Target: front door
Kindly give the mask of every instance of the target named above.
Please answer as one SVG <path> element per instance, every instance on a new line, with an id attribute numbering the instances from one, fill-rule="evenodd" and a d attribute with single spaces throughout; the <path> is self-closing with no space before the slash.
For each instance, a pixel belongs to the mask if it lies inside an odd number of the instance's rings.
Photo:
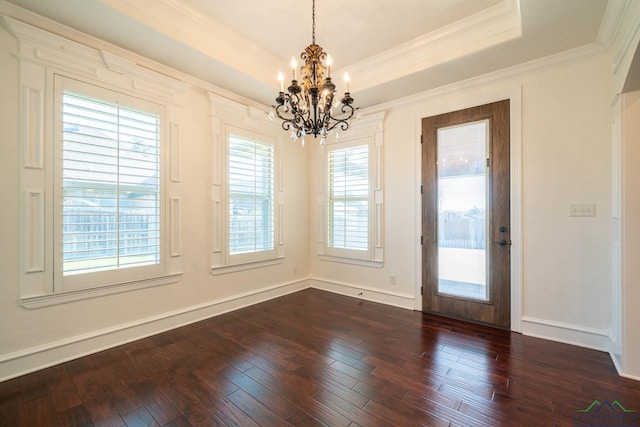
<path id="1" fill-rule="evenodd" d="M 510 209 L 509 142 L 509 100 L 484 105 L 422 119 L 422 216 L 423 238 L 422 255 L 423 311 L 487 324 L 506 329 L 510 327 Z"/>

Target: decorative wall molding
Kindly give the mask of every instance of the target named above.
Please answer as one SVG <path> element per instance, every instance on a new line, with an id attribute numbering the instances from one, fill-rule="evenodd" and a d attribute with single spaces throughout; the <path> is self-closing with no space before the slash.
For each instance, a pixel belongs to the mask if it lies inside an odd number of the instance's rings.
<path id="1" fill-rule="evenodd" d="M 317 226 L 316 237 L 317 243 L 316 252 L 322 260 L 333 261 L 367 266 L 382 267 L 384 260 L 384 156 L 384 127 L 385 111 L 380 111 L 354 119 L 347 134 L 338 138 L 330 138 L 324 146 L 320 146 L 315 155 L 317 179 L 317 194 L 315 195 L 318 214 L 316 221 Z M 329 247 L 325 236 L 328 232 L 329 216 L 327 205 L 327 190 L 328 174 L 326 165 L 328 152 L 338 146 L 350 147 L 350 144 L 367 145 L 369 158 L 369 186 L 370 190 L 369 207 L 369 246 L 367 251 L 354 255 L 355 251 Z"/>
<path id="2" fill-rule="evenodd" d="M 181 181 L 181 163 L 180 154 L 181 150 L 180 145 L 181 144 L 180 137 L 180 123 L 170 122 L 168 128 L 168 136 L 170 156 L 169 174 L 171 182 L 178 183 Z"/>
<path id="3" fill-rule="evenodd" d="M 298 291 L 309 287 L 307 279 L 265 287 L 254 291 L 219 299 L 119 325 L 68 338 L 0 356 L 0 382 L 110 348 L 216 316 Z"/>
<path id="4" fill-rule="evenodd" d="M 170 283 L 180 279 L 182 270 L 179 203 L 181 194 L 179 120 L 183 98 L 190 85 L 156 72 L 133 61 L 102 50 L 98 50 L 6 16 L 0 16 L 0 23 L 17 41 L 20 87 L 20 149 L 20 251 L 22 271 L 19 277 L 20 304 L 28 309 Z M 166 117 L 162 146 L 162 171 L 164 191 L 163 210 L 169 216 L 162 219 L 166 237 L 162 237 L 163 255 L 169 257 L 162 265 L 162 273 L 152 272 L 144 280 L 129 271 L 118 276 L 111 287 L 106 279 L 93 283 L 96 289 L 77 291 L 65 287 L 61 269 L 53 267 L 61 257 L 62 245 L 56 232 L 58 225 L 56 213 L 62 210 L 62 197 L 54 195 L 62 183 L 57 168 L 62 159 L 58 138 L 62 133 L 55 133 L 56 120 L 61 120 L 57 106 L 61 105 L 61 89 L 65 82 L 75 82 L 79 85 L 94 86 L 103 90 L 143 99 L 155 105 Z M 87 285 L 82 277 L 79 288 Z"/>
<path id="5" fill-rule="evenodd" d="M 25 168 L 36 169 L 44 169 L 44 100 L 42 89 L 23 86 L 22 101 L 23 110 L 22 113 L 25 120 L 23 127 L 23 145 L 25 150 L 23 158 Z"/>
<path id="6" fill-rule="evenodd" d="M 161 101 L 179 105 L 183 104 L 183 96 L 190 85 L 140 66 L 132 61 L 102 50 L 98 50 L 22 22 L 6 16 L 0 16 L 0 22 L 18 41 L 18 56 L 20 60 L 51 67 L 63 69 L 68 72 L 73 72 L 85 78 L 107 82 L 123 90 L 134 90 Z"/>
<path id="7" fill-rule="evenodd" d="M 212 93 L 208 93 L 211 110 L 211 172 L 210 183 L 212 231 L 210 237 L 210 268 L 213 275 L 223 274 L 281 263 L 284 259 L 285 247 L 285 224 L 283 220 L 285 195 L 284 183 L 282 178 L 284 167 L 282 160 L 284 154 L 281 127 L 270 119 L 265 112 L 251 105 L 241 103 Z M 228 222 L 226 211 L 228 202 L 227 191 L 227 154 L 229 136 L 233 133 L 272 144 L 275 151 L 275 198 L 274 202 L 275 228 L 274 235 L 275 249 L 271 251 L 230 255 L 227 250 Z"/>
<path id="8" fill-rule="evenodd" d="M 45 242 L 44 235 L 45 228 L 44 223 L 44 195 L 42 191 L 27 191 L 24 196 L 25 204 L 25 213 L 26 217 L 25 222 L 26 228 L 25 233 L 27 238 L 24 244 L 24 272 L 29 273 L 44 272 L 44 246 Z"/>
<path id="9" fill-rule="evenodd" d="M 604 330 L 549 320 L 536 318 L 527 316 L 522 316 L 522 333 L 525 335 L 564 343 L 593 349 L 606 352 L 609 348 L 609 330 Z"/>
<path id="10" fill-rule="evenodd" d="M 124 292 L 171 284 L 180 281 L 182 277 L 182 273 L 176 273 L 164 276 L 115 284 L 111 285 L 60 292 L 34 296 L 28 296 L 20 298 L 20 305 L 28 309 L 34 309 L 88 299 L 117 294 Z"/>
<path id="11" fill-rule="evenodd" d="M 182 216 L 181 199 L 176 197 L 171 197 L 169 200 L 170 205 L 169 214 L 170 232 L 169 230 L 170 246 L 170 257 L 179 257 L 182 253 Z"/>

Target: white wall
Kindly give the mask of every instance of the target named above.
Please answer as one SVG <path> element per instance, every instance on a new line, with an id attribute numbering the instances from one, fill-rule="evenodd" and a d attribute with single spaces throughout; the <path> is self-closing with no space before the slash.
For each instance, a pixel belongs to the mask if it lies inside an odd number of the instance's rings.
<path id="1" fill-rule="evenodd" d="M 419 190 L 420 168 L 420 118 L 472 106 L 478 102 L 495 100 L 522 91 L 521 119 L 522 165 L 522 241 L 513 243 L 522 247 L 522 330 L 526 333 L 597 348 L 605 349 L 610 319 L 610 158 L 610 71 L 607 57 L 602 55 L 596 58 L 531 74 L 525 73 L 496 81 L 492 76 L 428 93 L 386 105 L 384 166 L 385 172 L 385 261 L 383 269 L 325 262 L 312 255 L 311 272 L 313 278 L 321 279 L 317 286 L 352 295 L 363 293 L 362 297 L 397 304 L 404 296 L 414 295 L 413 306 L 419 309 L 420 265 L 420 204 Z M 596 216 L 588 218 L 569 217 L 569 206 L 574 203 L 596 203 Z M 396 285 L 389 284 L 389 275 L 397 276 Z M 313 216 L 311 230 L 319 220 Z M 319 176 L 314 172 L 312 182 Z"/>
<path id="2" fill-rule="evenodd" d="M 640 97 L 640 91 L 623 94 L 622 165 L 622 255 L 622 293 L 621 297 L 622 331 L 622 371 L 626 375 L 640 380 L 640 332 L 638 328 L 640 324 L 640 310 L 638 310 L 638 301 L 640 301 L 640 239 L 640 195 L 637 187 L 640 182 L 640 170 L 637 165 L 640 160 Z"/>
<path id="3" fill-rule="evenodd" d="M 610 311 L 610 187 L 610 96 L 608 83 L 610 78 L 608 57 L 601 58 L 533 76 L 524 81 L 523 100 L 523 160 L 524 272 L 523 283 L 524 315 L 536 319 L 558 322 L 605 333 L 609 325 Z M 597 216 L 591 218 L 569 217 L 569 206 L 573 203 L 595 203 Z"/>
<path id="4" fill-rule="evenodd" d="M 637 143 L 640 137 L 640 92 L 621 94 L 628 79 L 633 79 L 638 70 L 633 68 L 640 44 L 640 3 L 634 2 L 629 4 L 618 31 L 612 50 L 612 68 L 614 72 L 612 91 L 615 101 L 613 105 L 613 176 L 612 197 L 614 204 L 612 219 L 612 330 L 609 350 L 620 374 L 640 381 L 640 329 L 636 328 L 640 321 L 636 304 L 640 297 L 640 269 L 637 261 L 640 254 L 640 227 L 637 219 L 640 208 L 640 199 L 637 194 L 636 186 L 640 179 L 637 163 L 640 158 L 640 151 Z"/>
<path id="5" fill-rule="evenodd" d="M 637 218 L 639 206 L 636 188 L 639 178 L 637 170 L 637 161 L 640 157 L 638 149 L 640 106 L 638 102 L 638 92 L 621 94 L 628 79 L 634 79 L 638 71 L 633 65 L 640 45 L 640 2 L 629 2 L 626 8 L 611 48 L 611 60 L 613 73 L 612 88 L 611 92 L 613 97 L 612 155 L 612 195 L 613 207 L 611 224 L 612 232 L 612 282 L 611 286 L 612 302 L 612 324 L 609 349 L 616 367 L 621 375 L 640 380 L 640 329 L 636 328 L 640 320 L 636 306 L 640 294 L 638 284 L 640 277 L 637 265 L 640 237 Z"/>
<path id="6" fill-rule="evenodd" d="M 18 78 L 15 39 L 0 29 L 0 121 L 0 180 L 3 184 L 0 194 L 0 371 L 0 380 L 37 368 L 308 286 L 312 286 L 409 308 L 420 309 L 420 247 L 419 142 L 420 118 L 466 107 L 507 94 L 521 93 L 521 109 L 522 179 L 522 238 L 513 244 L 522 251 L 522 331 L 531 334 L 603 349 L 611 318 L 610 203 L 611 154 L 610 149 L 610 101 L 611 73 L 607 56 L 600 56 L 569 65 L 541 67 L 535 72 L 501 73 L 373 108 L 363 113 L 386 110 L 384 137 L 385 233 L 385 262 L 382 268 L 365 267 L 318 260 L 313 237 L 318 219 L 312 204 L 318 177 L 317 165 L 309 162 L 316 149 L 311 140 L 304 149 L 287 141 L 284 153 L 285 190 L 286 258 L 281 265 L 212 277 L 209 270 L 211 142 L 210 106 L 204 89 L 214 90 L 190 77 L 197 85 L 186 95 L 182 128 L 184 276 L 180 283 L 55 306 L 29 310 L 19 306 L 18 275 Z M 570 203 L 596 203 L 595 218 L 569 218 Z M 144 66 L 155 67 L 149 60 L 137 58 Z M 79 40 L 91 45 L 92 40 L 78 36 Z M 390 284 L 390 276 L 395 276 L 395 285 Z"/>
<path id="7" fill-rule="evenodd" d="M 308 273 L 307 198 L 307 153 L 299 147 L 288 145 L 284 149 L 285 231 L 285 259 L 282 264 L 230 274 L 213 276 L 210 271 L 211 208 L 210 204 L 211 172 L 211 108 L 204 83 L 186 93 L 182 115 L 181 142 L 183 221 L 182 219 L 183 279 L 178 283 L 41 308 L 27 309 L 19 305 L 18 260 L 19 140 L 19 82 L 16 40 L 0 27 L 0 118 L 0 179 L 3 184 L 0 195 L 0 339 L 0 380 L 63 360 L 229 310 L 306 287 Z M 78 41 L 91 44 L 91 40 L 78 34 Z M 152 69 L 155 65 L 140 57 L 141 62 Z"/>

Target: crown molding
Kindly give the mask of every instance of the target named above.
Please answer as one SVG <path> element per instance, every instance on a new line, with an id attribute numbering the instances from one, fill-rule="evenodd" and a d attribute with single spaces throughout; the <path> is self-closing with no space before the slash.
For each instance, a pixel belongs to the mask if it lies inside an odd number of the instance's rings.
<path id="1" fill-rule="evenodd" d="M 270 85 L 275 85 L 275 77 L 267 71 L 270 67 L 256 67 L 255 64 L 277 64 L 281 63 L 281 58 L 263 49 L 258 45 L 212 17 L 199 11 L 183 1 L 173 0 L 101 0 L 105 5 L 149 26 L 162 33 L 236 70 L 250 70 L 249 76 L 261 82 Z"/>
<path id="2" fill-rule="evenodd" d="M 205 94 L 211 92 L 263 110 L 268 112 L 268 104 L 259 102 L 241 95 L 177 69 L 149 58 L 67 26 L 58 22 L 22 8 L 5 0 L 0 0 L 0 22 L 5 17 L 10 18 L 25 24 L 93 49 L 97 51 L 106 51 L 135 64 L 144 69 L 152 70 L 162 76 L 184 83 L 192 90 Z M 15 39 L 16 37 L 7 26 L 0 23 Z"/>
<path id="3" fill-rule="evenodd" d="M 465 56 L 522 36 L 522 30 L 519 0 L 506 0 L 485 10 L 417 38 L 359 62 L 349 65 L 350 74 L 359 76 L 359 90 L 364 90 Z"/>
<path id="4" fill-rule="evenodd" d="M 609 0 L 607 4 L 606 8 L 596 40 L 601 43 L 602 43 L 608 47 L 612 46 L 619 30 L 620 25 L 625 13 L 629 6 L 629 0 Z"/>
<path id="5" fill-rule="evenodd" d="M 617 30 L 612 41 L 612 48 L 613 60 L 612 69 L 614 74 L 618 72 L 625 59 L 637 43 L 637 38 L 640 31 L 640 2 L 636 2 L 626 1 L 620 17 Z"/>
<path id="6" fill-rule="evenodd" d="M 371 107 L 363 110 L 363 114 L 386 109 L 395 109 L 406 105 L 420 102 L 424 100 L 467 91 L 474 88 L 516 79 L 563 67 L 609 54 L 610 50 L 603 43 L 592 43 L 592 44 L 573 49 L 546 57 L 517 65 L 479 76 L 432 89 Z"/>

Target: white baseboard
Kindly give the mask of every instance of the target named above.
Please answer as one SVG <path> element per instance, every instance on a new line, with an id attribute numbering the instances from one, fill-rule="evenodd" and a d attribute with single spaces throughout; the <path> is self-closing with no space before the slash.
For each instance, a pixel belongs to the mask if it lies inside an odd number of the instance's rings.
<path id="1" fill-rule="evenodd" d="M 310 287 L 307 279 L 299 281 L 267 287 L 254 291 L 185 308 L 97 331 L 7 354 L 0 356 L 0 382 L 84 356 L 199 321 L 298 291 Z"/>
<path id="2" fill-rule="evenodd" d="M 640 376 L 637 376 L 624 373 L 622 373 L 618 374 L 622 377 L 633 380 L 638 381 L 640 381 Z"/>
<path id="3" fill-rule="evenodd" d="M 389 292 L 384 291 L 354 284 L 342 283 L 335 282 L 318 278 L 311 278 L 309 282 L 310 287 L 343 295 L 380 303 L 411 310 L 414 310 L 414 295 Z"/>
<path id="4" fill-rule="evenodd" d="M 622 377 L 637 381 L 640 381 L 640 376 L 630 374 L 623 372 L 622 362 L 621 355 L 616 353 L 613 349 L 613 345 L 610 346 L 609 354 L 616 370 L 619 376 Z"/>
<path id="5" fill-rule="evenodd" d="M 570 324 L 525 316 L 522 316 L 522 333 L 525 335 L 574 345 L 593 349 L 601 351 L 608 352 L 609 348 L 609 331 Z"/>
<path id="6" fill-rule="evenodd" d="M 621 363 L 620 356 L 609 350 L 609 354 L 611 359 L 618 374 L 618 375 L 623 376 Z"/>
<path id="7" fill-rule="evenodd" d="M 193 306 L 128 323 L 61 340 L 0 356 L 0 382 L 120 345 L 193 323 L 308 288 L 313 288 L 411 310 L 415 309 L 413 295 L 389 292 L 353 284 L 338 283 L 318 278 L 313 278 L 264 288 L 250 292 Z M 607 352 L 610 350 L 610 339 L 607 330 L 602 330 L 524 316 L 522 320 L 522 334 L 594 349 Z M 640 381 L 640 377 L 623 374 L 615 357 L 611 354 L 613 362 L 621 376 Z"/>

